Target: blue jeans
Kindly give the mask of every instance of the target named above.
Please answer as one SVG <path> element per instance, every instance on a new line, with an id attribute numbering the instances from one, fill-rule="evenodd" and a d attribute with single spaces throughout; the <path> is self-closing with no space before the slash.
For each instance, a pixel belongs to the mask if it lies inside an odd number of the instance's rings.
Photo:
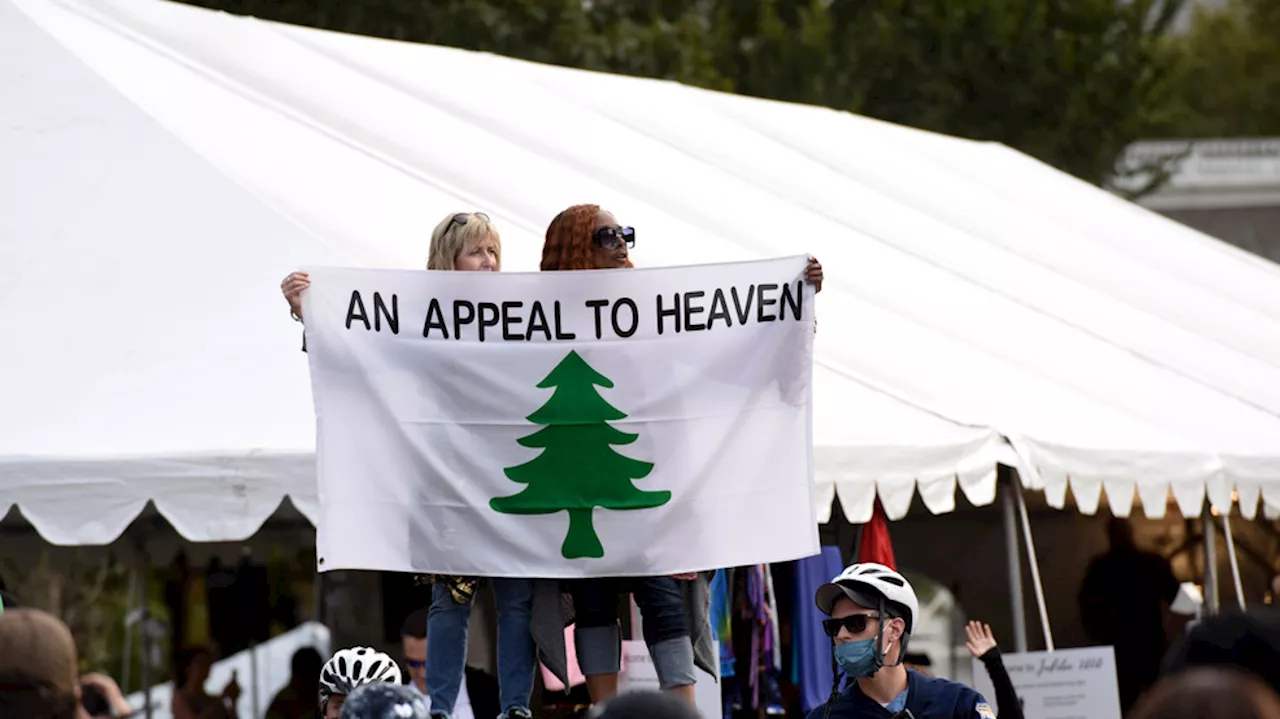
<path id="1" fill-rule="evenodd" d="M 620 636 L 618 626 L 619 595 L 629 589 L 641 611 L 643 636 L 655 666 L 662 689 L 693 684 L 695 680 L 689 625 L 685 612 L 683 591 L 678 580 L 668 577 L 646 577 L 630 579 L 588 579 L 575 581 L 572 588 L 576 618 L 575 644 L 580 667 L 587 676 L 617 673 L 620 669 Z"/>
<path id="2" fill-rule="evenodd" d="M 497 664 L 500 705 L 504 713 L 516 708 L 528 709 L 533 689 L 536 665 L 536 649 L 530 629 L 534 580 L 524 579 L 494 578 L 490 580 L 493 588 L 497 615 Z M 446 587 L 435 583 L 428 621 L 426 679 L 432 714 L 452 714 L 464 677 L 470 604 L 457 604 Z"/>

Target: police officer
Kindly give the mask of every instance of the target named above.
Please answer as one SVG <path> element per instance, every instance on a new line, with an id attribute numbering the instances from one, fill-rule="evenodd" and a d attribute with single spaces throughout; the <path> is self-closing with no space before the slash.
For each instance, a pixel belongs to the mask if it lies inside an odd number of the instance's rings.
<path id="1" fill-rule="evenodd" d="M 832 694 L 828 701 L 811 712 L 808 719 L 908 719 L 995 719 L 995 714 L 981 694 L 962 684 L 908 670 L 902 663 L 918 612 L 918 601 L 912 588 L 902 575 L 880 564 L 863 563 L 850 566 L 830 582 L 819 588 L 815 598 L 819 609 L 830 618 L 823 621 L 825 632 L 833 641 L 833 664 L 836 669 Z M 848 678 L 844 690 L 840 690 L 841 673 Z"/>

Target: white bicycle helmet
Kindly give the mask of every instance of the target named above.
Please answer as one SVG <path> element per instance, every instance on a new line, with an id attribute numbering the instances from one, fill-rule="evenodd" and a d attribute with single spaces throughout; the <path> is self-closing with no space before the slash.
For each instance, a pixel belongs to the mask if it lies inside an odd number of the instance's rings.
<path id="1" fill-rule="evenodd" d="M 320 699 L 323 704 L 332 695 L 348 695 L 357 687 L 367 684 L 382 682 L 397 684 L 401 683 L 402 677 L 398 664 L 389 656 L 370 647 L 352 647 L 339 650 L 324 665 L 320 674 Z"/>
<path id="2" fill-rule="evenodd" d="M 886 611 L 892 616 L 900 616 L 906 623 L 906 635 L 913 632 L 915 619 L 919 613 L 918 600 L 909 582 L 899 573 L 883 565 L 875 563 L 862 563 L 849 566 L 829 583 L 820 586 L 815 597 L 818 608 L 825 614 L 830 615 L 838 599 L 845 597 L 864 607 L 877 608 L 883 598 Z"/>

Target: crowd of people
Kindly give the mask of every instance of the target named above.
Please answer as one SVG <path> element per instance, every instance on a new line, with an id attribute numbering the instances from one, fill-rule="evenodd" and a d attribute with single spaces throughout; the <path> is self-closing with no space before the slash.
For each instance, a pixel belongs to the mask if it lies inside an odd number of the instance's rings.
<path id="1" fill-rule="evenodd" d="M 822 628 L 830 640 L 835 679 L 829 699 L 809 714 L 809 719 L 911 718 L 1022 719 L 1022 705 L 1002 666 L 991 628 L 974 621 L 966 627 L 967 647 L 991 672 L 1000 714 L 973 688 L 907 666 L 908 647 L 919 617 L 919 602 L 909 581 L 902 574 L 877 563 L 853 564 L 817 590 L 814 600 L 825 617 Z M 1137 719 L 1280 719 L 1280 617 L 1273 606 L 1255 610 L 1217 614 L 1195 623 L 1166 658 L 1161 678 L 1141 696 L 1129 717 Z M 79 675 L 76 645 L 69 629 L 58 618 L 37 609 L 12 608 L 0 614 L 0 719 L 82 719 L 131 716 L 134 712 L 113 680 L 101 674 Z M 324 719 L 429 719 L 450 715 L 435 704 L 427 683 L 430 654 L 415 673 L 412 660 L 399 661 L 371 647 L 350 647 L 337 650 L 326 662 L 311 648 L 294 654 L 290 683 L 275 696 L 267 718 L 320 717 Z M 175 676 L 172 708 L 175 719 L 235 719 L 239 689 L 234 679 L 215 697 L 205 689 L 212 654 L 202 649 L 183 654 Z M 592 715 L 597 719 L 694 719 L 699 713 L 681 691 L 623 694 L 598 701 Z"/>

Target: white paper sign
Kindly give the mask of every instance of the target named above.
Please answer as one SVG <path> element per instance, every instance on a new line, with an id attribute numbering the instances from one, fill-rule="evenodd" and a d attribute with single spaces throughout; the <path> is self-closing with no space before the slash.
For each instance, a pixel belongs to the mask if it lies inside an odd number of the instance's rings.
<path id="1" fill-rule="evenodd" d="M 1023 713 L 1026 719 L 1121 719 L 1121 714 L 1113 648 L 1109 646 L 1059 650 L 1052 652 L 1004 653 L 1003 661 L 1015 690 L 1023 704 Z M 981 661 L 974 659 L 973 663 L 974 685 L 999 712 L 991 679 Z"/>
<path id="2" fill-rule="evenodd" d="M 652 690 L 656 691 L 660 689 L 657 673 L 645 642 L 640 640 L 628 640 L 622 642 L 623 661 L 619 677 L 619 692 Z M 697 679 L 695 686 L 695 698 L 698 711 L 704 719 L 722 719 L 721 689 L 716 677 L 707 674 L 700 669 L 695 668 Z M 713 656 L 719 657 L 719 644 L 713 641 Z"/>

